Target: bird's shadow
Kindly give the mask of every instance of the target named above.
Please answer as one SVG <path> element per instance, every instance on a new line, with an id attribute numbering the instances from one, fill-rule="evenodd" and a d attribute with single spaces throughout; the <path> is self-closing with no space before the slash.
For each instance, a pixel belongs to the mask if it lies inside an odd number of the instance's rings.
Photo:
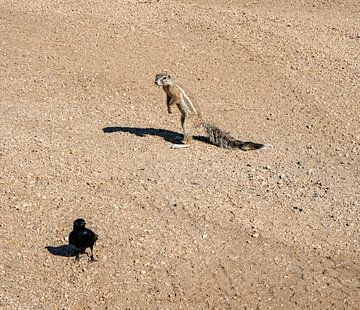
<path id="1" fill-rule="evenodd" d="M 126 127 L 122 127 L 116 126 L 118 127 L 107 127 L 103 128 L 103 133 L 110 133 L 121 132 L 130 133 L 140 137 L 144 137 L 149 135 L 152 136 L 157 136 L 162 138 L 166 141 L 172 143 L 181 143 L 182 139 L 183 139 L 183 135 L 177 132 L 169 130 L 164 129 L 148 128 Z M 211 144 L 209 138 L 204 136 L 194 136 L 192 139 Z"/>
<path id="2" fill-rule="evenodd" d="M 65 244 L 67 245 L 53 246 L 46 246 L 45 248 L 52 254 L 56 256 L 70 257 L 77 256 L 80 252 L 80 250 L 74 246 L 73 245 Z"/>

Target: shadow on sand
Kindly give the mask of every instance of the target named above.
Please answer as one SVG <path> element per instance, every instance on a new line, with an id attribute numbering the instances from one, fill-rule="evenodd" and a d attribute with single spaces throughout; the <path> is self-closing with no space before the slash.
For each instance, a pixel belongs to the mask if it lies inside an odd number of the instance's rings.
<path id="1" fill-rule="evenodd" d="M 183 140 L 183 135 L 177 132 L 172 131 L 170 130 L 162 129 L 148 128 L 126 127 L 106 127 L 102 129 L 104 133 L 110 133 L 121 132 L 130 133 L 140 137 L 144 137 L 149 135 L 152 136 L 156 136 L 160 137 L 166 141 L 172 143 L 181 143 L 182 138 Z M 208 138 L 204 136 L 194 136 L 192 139 L 211 144 L 210 143 L 209 138 Z"/>
<path id="2" fill-rule="evenodd" d="M 45 248 L 52 254 L 56 256 L 60 256 L 69 257 L 76 256 L 79 254 L 80 250 L 74 246 L 72 245 L 70 245 L 66 244 L 68 245 L 52 246 L 46 246 Z"/>

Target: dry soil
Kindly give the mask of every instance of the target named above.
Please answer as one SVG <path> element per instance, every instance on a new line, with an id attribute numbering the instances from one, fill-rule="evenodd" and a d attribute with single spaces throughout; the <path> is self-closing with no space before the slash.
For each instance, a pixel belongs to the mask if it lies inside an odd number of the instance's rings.
<path id="1" fill-rule="evenodd" d="M 121 0 L 0 0 L 0 254 L 0 308 L 9 309 L 358 309 L 360 302 L 359 185 L 360 125 L 360 10 L 357 0 L 291 1 Z M 164 91 L 154 85 L 154 75 L 166 70 L 190 91 L 206 119 L 241 139 L 272 144 L 272 149 L 246 152 L 219 148 L 198 140 L 188 149 L 172 150 L 169 145 L 181 135 L 180 114 L 167 115 Z M 74 219 L 82 217 L 100 237 L 95 247 L 97 262 L 89 263 L 86 255 L 77 263 L 53 249 L 64 249 Z"/>

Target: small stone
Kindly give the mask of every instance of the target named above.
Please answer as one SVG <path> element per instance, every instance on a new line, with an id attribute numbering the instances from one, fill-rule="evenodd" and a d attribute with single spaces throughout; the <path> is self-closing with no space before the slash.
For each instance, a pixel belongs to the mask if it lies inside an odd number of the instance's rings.
<path id="1" fill-rule="evenodd" d="M 251 236 L 253 238 L 259 238 L 260 234 L 258 232 L 254 232 Z"/>
<path id="2" fill-rule="evenodd" d="M 305 210 L 303 208 L 296 206 L 294 206 L 293 209 L 299 211 L 299 212 L 303 212 Z"/>

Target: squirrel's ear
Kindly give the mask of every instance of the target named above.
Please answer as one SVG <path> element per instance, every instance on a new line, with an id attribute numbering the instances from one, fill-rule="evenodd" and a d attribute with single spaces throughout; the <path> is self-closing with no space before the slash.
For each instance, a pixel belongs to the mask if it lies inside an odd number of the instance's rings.
<path id="1" fill-rule="evenodd" d="M 169 76 L 168 74 L 168 78 L 171 78 L 170 74 Z"/>

